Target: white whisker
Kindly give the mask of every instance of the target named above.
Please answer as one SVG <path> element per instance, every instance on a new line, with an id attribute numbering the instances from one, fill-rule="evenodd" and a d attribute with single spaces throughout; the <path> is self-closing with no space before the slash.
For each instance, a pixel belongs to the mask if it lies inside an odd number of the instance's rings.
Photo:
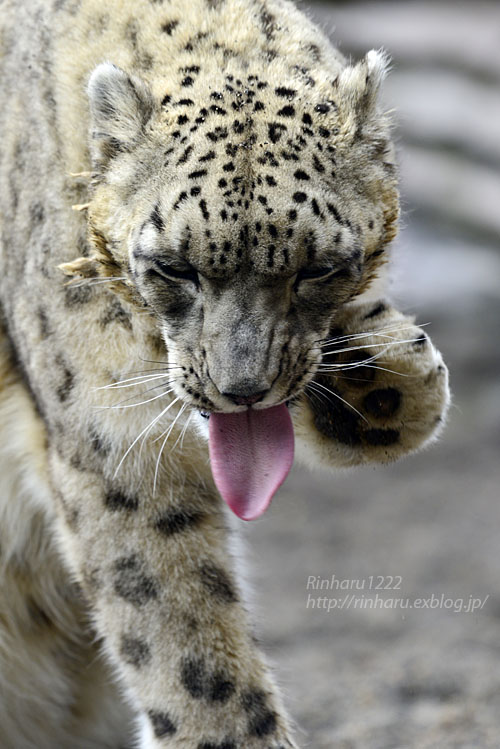
<path id="1" fill-rule="evenodd" d="M 375 343 L 363 345 L 355 346 L 348 346 L 344 348 L 340 349 L 332 349 L 332 350 L 323 352 L 323 356 L 332 355 L 336 355 L 341 353 L 380 347 L 380 346 L 384 345 L 385 346 L 384 350 L 386 350 L 390 347 L 400 344 L 416 342 L 419 338 L 413 338 L 409 339 L 394 339 L 389 343 Z"/>
<path id="2" fill-rule="evenodd" d="M 160 364 L 170 364 L 178 366 L 181 366 L 177 364 L 177 363 L 169 361 L 157 360 L 151 360 L 145 359 L 141 357 L 137 357 L 142 361 L 147 363 Z"/>
<path id="3" fill-rule="evenodd" d="M 175 389 L 171 388 L 153 397 L 137 403 L 125 405 L 118 404 L 113 406 L 109 406 L 99 407 L 97 408 L 121 409 L 125 409 L 135 407 L 149 403 L 165 396 L 171 393 Z M 150 389 L 155 389 L 154 387 Z"/>
<path id="4" fill-rule="evenodd" d="M 354 361 L 342 363 L 332 363 L 330 364 L 320 363 L 318 367 L 318 371 L 342 371 L 348 369 L 356 368 L 360 366 L 364 366 L 372 362 L 377 360 L 387 351 L 387 347 L 367 358 L 358 361 Z"/>
<path id="5" fill-rule="evenodd" d="M 340 343 L 361 338 L 372 336 L 381 336 L 393 332 L 398 332 L 413 328 L 415 327 L 414 323 L 409 325 L 393 325 L 386 328 L 381 328 L 377 330 L 363 333 L 348 334 L 321 341 L 321 340 L 316 342 L 320 342 L 322 347 L 330 343 Z M 425 327 L 431 323 L 423 323 L 417 327 Z"/>
<path id="6" fill-rule="evenodd" d="M 145 429 L 143 429 L 140 433 L 134 440 L 125 453 L 122 457 L 115 471 L 113 478 L 115 478 L 120 468 L 127 456 L 141 437 L 149 432 L 158 421 L 174 404 L 180 400 L 180 397 L 176 397 L 173 401 L 154 418 Z"/>
<path id="7" fill-rule="evenodd" d="M 183 448 L 184 438 L 187 431 L 187 429 L 190 423 L 193 416 L 194 412 L 192 409 L 188 418 L 182 433 L 180 445 L 180 449 L 182 450 Z"/>
<path id="8" fill-rule="evenodd" d="M 325 394 L 320 391 L 315 391 L 314 386 L 316 384 L 314 381 L 310 381 L 303 391 L 312 403 L 312 397 L 314 397 L 322 406 L 323 400 L 328 403 L 328 399 Z"/>
<path id="9" fill-rule="evenodd" d="M 181 432 L 180 433 L 171 449 L 171 452 L 173 452 L 180 440 L 181 444 L 181 450 L 182 448 L 184 436 L 193 414 L 193 411 L 191 411 L 185 423 Z"/>
<path id="10" fill-rule="evenodd" d="M 168 430 L 164 440 L 160 448 L 155 468 L 154 480 L 153 489 L 153 495 L 157 494 L 156 493 L 156 489 L 157 479 L 160 461 L 163 450 L 177 421 L 186 409 L 187 405 L 185 402 L 181 407 L 178 413 L 174 419 Z M 158 440 L 154 440 L 155 442 Z"/>
<path id="11" fill-rule="evenodd" d="M 181 369 L 181 366 L 166 366 L 168 367 L 161 366 L 161 367 L 145 369 L 143 370 L 130 370 L 129 374 L 142 374 L 153 373 L 166 372 L 170 370 L 177 369 Z"/>
<path id="12" fill-rule="evenodd" d="M 72 288 L 77 288 L 83 286 L 93 285 L 111 282 L 121 281 L 125 281 L 128 279 L 125 277 L 110 277 L 102 278 L 86 278 L 70 284 Z"/>
<path id="13" fill-rule="evenodd" d="M 118 389 L 140 385 L 159 379 L 165 379 L 169 377 L 169 375 L 165 373 L 151 375 L 145 375 L 137 376 L 106 385 L 94 388 L 94 391 L 110 389 Z M 130 384 L 124 384 L 126 383 L 132 383 Z"/>
<path id="14" fill-rule="evenodd" d="M 420 375 L 412 375 L 396 371 L 389 368 L 378 365 L 369 364 L 365 364 L 361 362 L 353 366 L 346 367 L 346 369 L 352 369 L 361 366 L 365 367 L 369 369 L 373 369 L 383 371 L 400 376 L 405 377 L 417 377 Z M 321 369 L 318 369 L 318 373 L 323 374 L 330 374 L 335 373 L 336 377 L 338 372 L 345 371 L 341 368 L 334 368 L 330 369 L 326 367 Z M 355 379 L 353 378 L 346 378 L 349 379 Z"/>
<path id="15" fill-rule="evenodd" d="M 340 400 L 349 407 L 357 413 L 365 422 L 369 423 L 365 416 L 349 402 L 336 393 L 332 391 L 328 388 L 322 384 L 316 381 L 312 381 L 314 385 L 324 389 L 327 392 Z M 311 386 L 312 382 L 307 385 Z"/>

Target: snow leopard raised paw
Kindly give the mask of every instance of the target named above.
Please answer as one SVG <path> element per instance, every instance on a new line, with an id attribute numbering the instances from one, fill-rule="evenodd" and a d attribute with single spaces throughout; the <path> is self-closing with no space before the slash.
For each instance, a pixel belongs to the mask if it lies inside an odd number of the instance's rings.
<path id="1" fill-rule="evenodd" d="M 413 317 L 403 315 L 385 300 L 349 304 L 335 319 L 335 324 L 323 345 L 323 360 L 314 379 L 307 388 L 296 430 L 297 437 L 307 436 L 307 444 L 303 445 L 306 458 L 319 460 L 331 466 L 348 466 L 366 463 L 386 463 L 421 448 L 437 437 L 444 423 L 450 400 L 447 368 L 426 332 L 415 324 Z"/>

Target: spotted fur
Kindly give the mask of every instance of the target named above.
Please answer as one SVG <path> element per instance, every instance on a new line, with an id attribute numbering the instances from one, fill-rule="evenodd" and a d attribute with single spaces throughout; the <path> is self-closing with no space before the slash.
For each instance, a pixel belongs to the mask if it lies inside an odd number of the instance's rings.
<path id="1" fill-rule="evenodd" d="M 209 471 L 204 413 L 241 409 L 241 398 L 256 397 L 260 408 L 288 401 L 302 456 L 330 467 L 389 461 L 418 448 L 439 431 L 448 403 L 447 372 L 427 335 L 383 299 L 368 300 L 384 265 L 398 217 L 397 177 L 388 123 L 376 100 L 388 64 L 383 53 L 373 51 L 351 65 L 288 0 L 129 0 L 109 5 L 96 0 L 8 1 L 2 7 L 1 207 L 0 500 L 0 744 L 27 749 L 122 747 L 135 743 L 143 749 L 289 749 L 296 746 L 292 726 L 248 620 L 244 590 L 234 572 L 228 518 Z"/>

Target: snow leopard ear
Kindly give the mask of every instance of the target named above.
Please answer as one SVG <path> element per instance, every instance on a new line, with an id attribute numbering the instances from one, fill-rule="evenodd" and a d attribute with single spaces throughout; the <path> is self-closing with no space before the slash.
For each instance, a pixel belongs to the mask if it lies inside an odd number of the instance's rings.
<path id="1" fill-rule="evenodd" d="M 94 168 L 103 169 L 117 153 L 130 150 L 137 144 L 146 125 L 154 112 L 154 101 L 148 86 L 139 79 L 130 75 L 111 63 L 103 63 L 96 67 L 90 77 L 87 90 L 89 99 L 91 120 L 90 131 L 90 149 Z"/>
<path id="2" fill-rule="evenodd" d="M 343 69 L 335 83 L 343 100 L 355 113 L 365 117 L 369 116 L 376 108 L 377 95 L 381 84 L 387 73 L 390 65 L 389 55 L 382 50 L 370 50 L 362 60 L 354 65 L 349 65 Z"/>

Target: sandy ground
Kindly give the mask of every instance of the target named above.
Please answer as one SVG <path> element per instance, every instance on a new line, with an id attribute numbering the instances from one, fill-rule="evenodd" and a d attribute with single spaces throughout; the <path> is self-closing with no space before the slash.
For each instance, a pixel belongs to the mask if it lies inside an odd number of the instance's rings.
<path id="1" fill-rule="evenodd" d="M 393 466 L 335 474 L 312 474 L 297 465 L 267 514 L 247 529 L 263 643 L 275 664 L 297 724 L 299 745 L 316 749 L 500 748 L 500 346 L 500 171 L 499 120 L 486 116 L 498 110 L 498 83 L 500 79 L 500 7 L 484 3 L 375 3 L 314 6 L 317 17 L 338 23 L 336 37 L 346 40 L 344 51 L 395 44 L 394 83 L 387 86 L 391 104 L 403 107 L 399 127 L 405 213 L 403 234 L 397 244 L 394 294 L 403 310 L 416 312 L 419 322 L 430 322 L 428 331 L 450 366 L 454 402 L 446 430 L 438 446 Z M 475 91 L 485 108 L 458 119 L 455 112 L 467 109 L 462 92 Z M 333 577 L 342 587 L 314 591 L 311 579 Z M 484 31 L 480 50 L 470 48 L 479 29 Z M 415 608 L 415 599 L 425 599 L 429 607 Z M 417 40 L 418 24 L 430 32 Z M 476 611 L 458 611 L 473 600 Z M 429 171 L 424 176 L 420 165 L 425 157 Z M 373 589 L 382 576 L 386 589 Z M 468 48 L 460 46 L 468 31 Z"/>

